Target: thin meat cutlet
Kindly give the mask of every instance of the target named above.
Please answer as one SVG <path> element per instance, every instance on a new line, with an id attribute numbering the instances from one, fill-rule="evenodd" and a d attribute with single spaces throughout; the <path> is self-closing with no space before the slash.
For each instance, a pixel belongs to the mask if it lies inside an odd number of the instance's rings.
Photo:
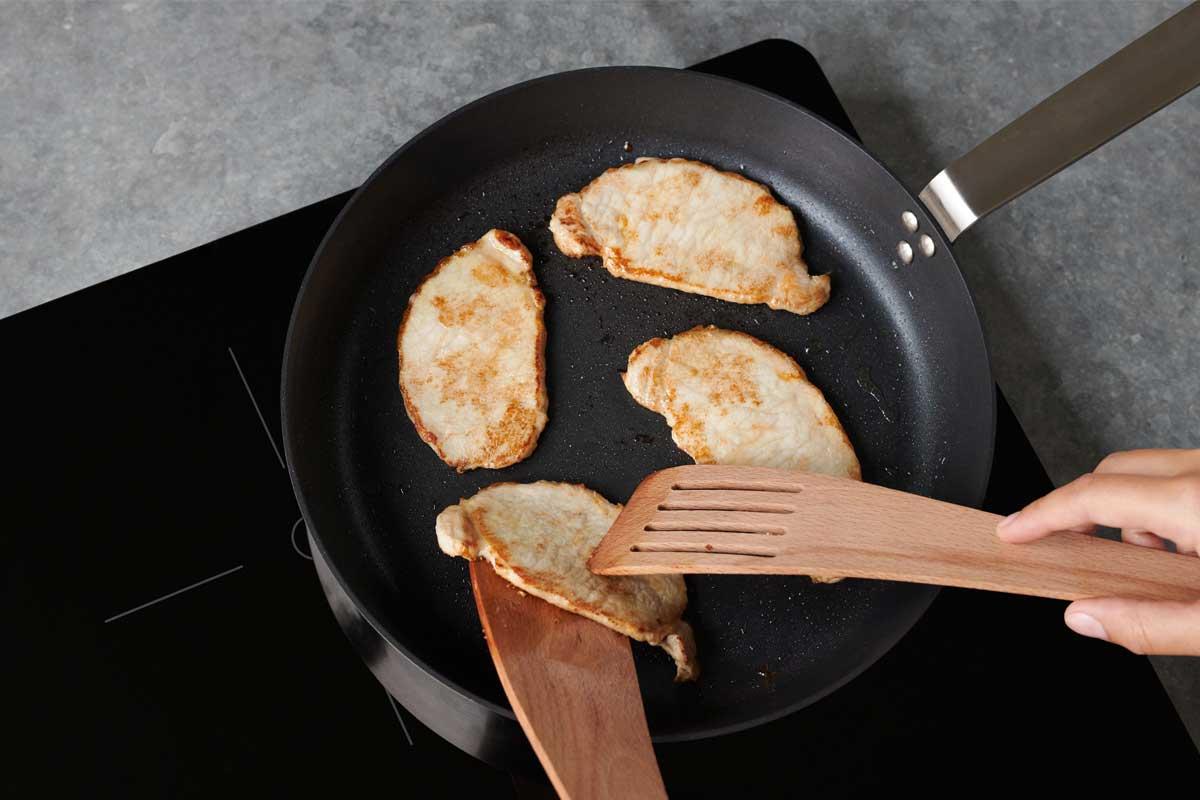
<path id="1" fill-rule="evenodd" d="M 831 289 L 828 275 L 811 276 L 802 255 L 802 244 L 793 214 L 767 188 L 740 175 L 721 171 L 704 163 L 681 159 L 644 158 L 605 172 L 578 192 L 560 197 L 550 224 L 558 248 L 571 257 L 600 256 L 606 269 L 615 276 L 740 303 L 757 304 L 808 315 L 826 303 Z"/>
<path id="2" fill-rule="evenodd" d="M 692 329 L 668 339 L 654 338 L 632 351 L 622 380 L 636 402 L 664 416 L 671 429 L 674 442 L 698 463 L 776 467 L 861 480 L 861 467 L 849 438 L 820 390 L 810 382 L 801 367 L 787 354 L 747 334 L 708 326 Z M 832 582 L 835 578 L 813 575 L 814 580 Z"/>
<path id="3" fill-rule="evenodd" d="M 533 273 L 530 253 L 514 234 L 493 230 L 442 261 L 411 296 L 398 335 L 399 381 L 405 407 L 419 435 L 448 464 L 460 471 L 476 468 L 502 468 L 518 462 L 532 453 L 548 418 L 544 363 L 545 331 L 543 323 L 544 300 Z"/>
<path id="4" fill-rule="evenodd" d="M 602 576 L 591 573 L 586 566 L 592 552 L 618 515 L 621 507 L 580 485 L 543 481 L 527 484 L 497 483 L 444 510 L 435 521 L 439 547 L 449 555 L 490 561 L 497 574 L 524 591 L 564 609 L 589 618 L 627 636 L 662 647 L 676 661 L 676 681 L 694 680 L 699 675 L 692 629 L 680 618 L 687 604 L 686 585 L 679 575 L 637 576 Z"/>

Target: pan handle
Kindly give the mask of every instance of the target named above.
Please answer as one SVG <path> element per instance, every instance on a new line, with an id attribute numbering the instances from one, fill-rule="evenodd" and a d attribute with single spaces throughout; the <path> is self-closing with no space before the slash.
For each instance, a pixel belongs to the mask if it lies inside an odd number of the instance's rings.
<path id="1" fill-rule="evenodd" d="M 1200 1 L 1190 5 L 1063 88 L 966 153 L 933 178 L 918 196 L 952 242 L 978 219 L 1039 184 L 1200 84 Z"/>

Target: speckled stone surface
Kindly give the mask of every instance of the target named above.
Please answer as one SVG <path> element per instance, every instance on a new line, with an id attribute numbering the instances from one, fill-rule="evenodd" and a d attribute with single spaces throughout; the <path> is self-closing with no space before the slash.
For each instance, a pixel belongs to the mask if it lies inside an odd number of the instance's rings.
<path id="1" fill-rule="evenodd" d="M 356 186 L 391 151 L 427 124 L 473 98 L 528 77 L 588 65 L 638 63 L 683 66 L 766 37 L 792 38 L 816 54 L 869 147 L 914 189 L 983 137 L 1183 6 L 1184 2 L 872 3 L 562 3 L 108 2 L 0 2 L 0 317 Z M 997 377 L 1053 477 L 1060 483 L 1090 468 L 1105 452 L 1136 446 L 1200 445 L 1200 93 L 1196 91 L 966 233 L 957 250 L 987 328 Z M 1161 674 L 1200 737 L 1200 668 L 1195 660 L 1157 660 Z"/>

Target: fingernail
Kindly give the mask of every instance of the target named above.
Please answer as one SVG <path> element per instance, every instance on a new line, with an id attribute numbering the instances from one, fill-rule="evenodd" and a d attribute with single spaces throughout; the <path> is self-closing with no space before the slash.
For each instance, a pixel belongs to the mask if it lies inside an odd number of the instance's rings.
<path id="1" fill-rule="evenodd" d="M 1066 615 L 1065 620 L 1068 627 L 1076 633 L 1087 637 L 1100 639 L 1105 641 L 1109 639 L 1107 632 L 1099 621 L 1088 614 L 1077 612 Z"/>
<path id="2" fill-rule="evenodd" d="M 1010 525 L 1016 520 L 1020 513 L 1021 512 L 1016 512 L 1009 515 L 1003 519 L 998 523 L 998 528 L 1002 528 L 1006 527 Z"/>

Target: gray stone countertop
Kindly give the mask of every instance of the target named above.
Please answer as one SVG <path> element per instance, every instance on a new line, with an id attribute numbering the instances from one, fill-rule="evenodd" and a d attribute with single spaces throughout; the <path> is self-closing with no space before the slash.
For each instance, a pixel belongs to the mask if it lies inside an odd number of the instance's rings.
<path id="1" fill-rule="evenodd" d="M 589 65 L 644 64 L 683 66 L 763 38 L 783 36 L 815 53 L 869 148 L 913 189 L 987 135 L 1179 9 L 1185 2 L 936 2 L 466 3 L 205 2 L 0 0 L 0 316 L 7 315 L 355 186 L 401 143 L 438 117 L 492 90 L 537 75 Z M 1198 90 L 984 221 L 956 246 L 989 335 L 995 373 L 1053 478 L 1061 483 L 1090 468 L 1108 451 L 1139 446 L 1198 446 L 1200 437 L 1200 101 Z M 1156 660 L 1169 688 L 1200 736 L 1200 669 L 1194 659 Z"/>

